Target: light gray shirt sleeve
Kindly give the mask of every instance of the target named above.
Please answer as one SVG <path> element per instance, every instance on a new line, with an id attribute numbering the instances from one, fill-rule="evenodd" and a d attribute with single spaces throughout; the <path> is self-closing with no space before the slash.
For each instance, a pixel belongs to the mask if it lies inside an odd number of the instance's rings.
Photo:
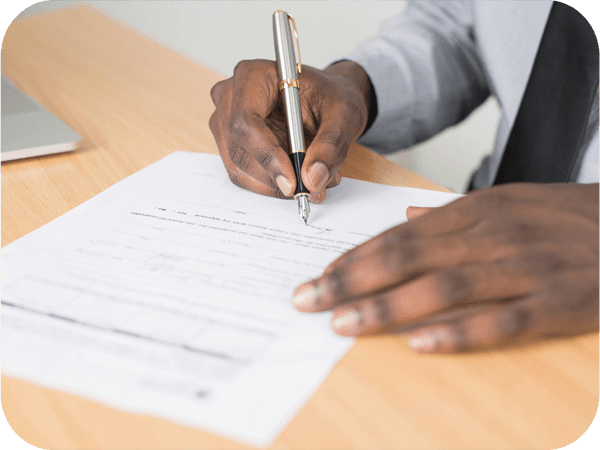
<path id="1" fill-rule="evenodd" d="M 440 1 L 411 1 L 403 13 L 384 22 L 377 36 L 362 41 L 357 48 L 343 59 L 351 60 L 361 65 L 369 76 L 377 96 L 378 114 L 370 129 L 359 139 L 360 143 L 381 153 L 390 153 L 413 145 L 460 121 L 488 97 L 489 91 L 482 63 L 479 59 L 473 31 L 473 2 L 444 0 Z"/>

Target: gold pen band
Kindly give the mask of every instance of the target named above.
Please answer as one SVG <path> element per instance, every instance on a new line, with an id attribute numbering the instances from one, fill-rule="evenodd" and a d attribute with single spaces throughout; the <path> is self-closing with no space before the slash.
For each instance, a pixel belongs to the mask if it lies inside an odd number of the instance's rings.
<path id="1" fill-rule="evenodd" d="M 285 87 L 294 87 L 298 89 L 299 89 L 299 81 L 295 79 L 284 79 L 286 80 L 282 80 L 279 84 L 279 88 L 281 92 Z"/>

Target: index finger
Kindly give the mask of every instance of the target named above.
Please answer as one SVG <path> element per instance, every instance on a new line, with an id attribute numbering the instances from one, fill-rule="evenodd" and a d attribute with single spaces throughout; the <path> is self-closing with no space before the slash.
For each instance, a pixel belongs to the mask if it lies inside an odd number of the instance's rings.
<path id="1" fill-rule="evenodd" d="M 294 171 L 288 155 L 273 132 L 267 125 L 265 121 L 277 106 L 279 95 L 276 67 L 273 61 L 241 61 L 235 68 L 233 80 L 233 92 L 229 131 L 231 138 L 257 162 L 278 185 L 287 196 L 293 193 L 296 184 Z M 233 163 L 246 173 L 247 168 L 243 159 L 230 155 Z"/>
<path id="2" fill-rule="evenodd" d="M 515 249 L 494 241 L 477 238 L 467 239 L 459 235 L 431 239 L 424 239 L 408 243 L 401 242 L 396 244 L 384 246 L 365 257 L 342 266 L 336 267 L 322 276 L 298 287 L 294 293 L 293 302 L 296 308 L 302 311 L 324 311 L 347 302 L 379 294 L 429 273 L 467 264 L 477 264 L 496 261 L 514 254 Z"/>

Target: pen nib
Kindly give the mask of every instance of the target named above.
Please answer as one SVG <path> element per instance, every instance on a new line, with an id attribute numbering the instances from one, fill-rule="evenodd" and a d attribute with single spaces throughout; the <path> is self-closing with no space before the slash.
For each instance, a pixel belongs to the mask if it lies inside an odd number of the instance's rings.
<path id="1" fill-rule="evenodd" d="M 298 201 L 298 210 L 300 215 L 304 221 L 305 225 L 307 225 L 307 221 L 310 213 L 310 209 L 308 201 L 308 196 L 306 195 L 301 195 L 297 197 Z"/>

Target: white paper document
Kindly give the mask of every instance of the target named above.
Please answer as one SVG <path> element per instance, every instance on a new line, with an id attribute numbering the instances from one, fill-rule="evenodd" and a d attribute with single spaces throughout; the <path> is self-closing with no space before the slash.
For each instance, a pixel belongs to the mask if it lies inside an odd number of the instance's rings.
<path id="1" fill-rule="evenodd" d="M 263 197 L 235 187 L 230 182 L 218 156 L 176 152 L 120 182 L 56 220 L 5 247 L 2 252 L 2 373 L 51 388 L 68 392 L 130 412 L 156 416 L 258 446 L 268 446 L 306 402 L 354 341 L 336 336 L 329 328 L 330 313 L 302 314 L 293 309 L 290 296 L 297 285 L 320 274 L 327 264 L 344 252 L 384 230 L 406 220 L 405 211 L 408 205 L 437 206 L 455 199 L 459 195 L 380 185 L 347 179 L 329 192 L 326 202 L 313 208 L 307 227 L 298 216 L 296 202 Z"/>

